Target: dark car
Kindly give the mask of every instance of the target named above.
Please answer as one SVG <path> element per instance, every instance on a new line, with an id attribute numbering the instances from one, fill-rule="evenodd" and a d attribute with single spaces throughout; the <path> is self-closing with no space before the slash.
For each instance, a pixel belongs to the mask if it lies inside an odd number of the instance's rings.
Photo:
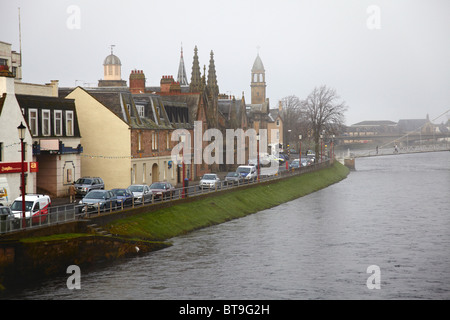
<path id="1" fill-rule="evenodd" d="M 133 194 L 129 189 L 125 188 L 116 188 L 111 190 L 116 196 L 117 198 L 117 204 L 120 206 L 128 206 L 132 205 L 133 201 Z"/>
<path id="2" fill-rule="evenodd" d="M 103 190 L 105 187 L 104 183 L 102 179 L 98 177 L 82 177 L 77 180 L 74 185 L 75 187 L 76 194 L 79 195 L 83 196 L 90 192 L 92 190 Z"/>
<path id="3" fill-rule="evenodd" d="M 115 208 L 117 204 L 117 197 L 112 191 L 108 190 L 92 190 L 78 203 L 81 205 L 79 211 L 85 211 L 86 207 L 88 211 L 103 211 L 108 210 L 111 208 Z"/>
<path id="4" fill-rule="evenodd" d="M 228 172 L 224 180 L 224 183 L 227 184 L 241 184 L 245 181 L 244 180 L 243 176 L 236 172 Z"/>
<path id="5" fill-rule="evenodd" d="M 167 182 L 156 182 L 150 185 L 150 189 L 153 195 L 153 199 L 157 200 L 158 199 L 164 199 L 171 198 L 174 196 L 175 192 L 175 187 L 171 184 Z"/>
<path id="6" fill-rule="evenodd" d="M 20 227 L 19 223 L 19 219 L 16 219 L 10 208 L 11 207 L 4 206 L 0 204 L 0 233 L 6 232 L 14 229 L 18 229 Z"/>

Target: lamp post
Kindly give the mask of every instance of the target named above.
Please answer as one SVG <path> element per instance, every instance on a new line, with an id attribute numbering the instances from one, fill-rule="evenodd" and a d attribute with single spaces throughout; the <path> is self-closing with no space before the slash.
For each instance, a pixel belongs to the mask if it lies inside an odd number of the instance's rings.
<path id="1" fill-rule="evenodd" d="M 300 133 L 299 138 L 299 166 L 300 168 L 302 163 L 301 158 L 301 153 L 302 155 L 301 150 L 301 142 L 302 136 Z"/>
<path id="2" fill-rule="evenodd" d="M 334 162 L 334 140 L 335 136 L 333 133 L 332 137 L 331 146 L 332 162 Z"/>
<path id="3" fill-rule="evenodd" d="M 22 217 L 23 219 L 22 224 L 25 229 L 26 224 L 25 217 L 25 171 L 24 164 L 25 158 L 24 145 L 24 141 L 26 129 L 26 128 L 21 121 L 19 126 L 17 127 L 19 135 L 19 139 L 21 140 L 21 184 L 22 204 Z"/>
<path id="4" fill-rule="evenodd" d="M 323 141 L 323 136 L 324 135 L 320 134 L 320 162 L 322 162 L 322 158 L 323 148 L 322 149 Z"/>
<path id="5" fill-rule="evenodd" d="M 185 141 L 186 137 L 183 133 L 183 135 L 181 135 L 181 139 L 183 147 L 182 152 L 182 187 L 183 185 L 182 193 L 182 197 L 184 200 L 185 196 L 185 164 L 184 157 Z"/>
<path id="6" fill-rule="evenodd" d="M 259 143 L 260 139 L 259 132 L 256 137 L 257 139 L 257 179 L 259 183 L 260 180 L 260 162 L 259 147 Z"/>

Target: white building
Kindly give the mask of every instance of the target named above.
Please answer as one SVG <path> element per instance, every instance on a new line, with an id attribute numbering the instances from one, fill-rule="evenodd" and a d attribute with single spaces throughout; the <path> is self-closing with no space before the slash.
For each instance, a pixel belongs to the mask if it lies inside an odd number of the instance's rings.
<path id="1" fill-rule="evenodd" d="M 0 203 L 5 204 L 9 204 L 13 202 L 15 198 L 19 197 L 21 193 L 20 189 L 21 185 L 21 144 L 17 127 L 21 124 L 27 126 L 27 124 L 15 95 L 14 77 L 12 73 L 4 69 L 0 71 Z M 36 189 L 36 172 L 31 172 L 31 167 L 34 167 L 32 145 L 33 142 L 31 134 L 27 127 L 24 140 L 25 150 L 25 161 L 27 164 L 27 169 L 25 173 L 25 189 L 26 193 L 35 193 Z"/>

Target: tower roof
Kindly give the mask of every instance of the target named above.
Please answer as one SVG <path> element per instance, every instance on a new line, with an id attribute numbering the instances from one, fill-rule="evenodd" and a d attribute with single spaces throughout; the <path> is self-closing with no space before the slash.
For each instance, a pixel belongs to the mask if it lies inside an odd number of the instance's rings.
<path id="1" fill-rule="evenodd" d="M 183 55 L 183 50 L 181 47 L 181 54 L 179 66 L 178 73 L 177 81 L 181 84 L 179 85 L 189 85 L 186 74 L 184 62 Z"/>
<path id="2" fill-rule="evenodd" d="M 258 54 L 255 60 L 251 71 L 254 72 L 265 72 L 264 66 L 260 57 L 259 54 Z"/>
<path id="3" fill-rule="evenodd" d="M 121 65 L 121 62 L 119 58 L 118 57 L 111 53 L 110 55 L 105 58 L 103 65 Z"/>

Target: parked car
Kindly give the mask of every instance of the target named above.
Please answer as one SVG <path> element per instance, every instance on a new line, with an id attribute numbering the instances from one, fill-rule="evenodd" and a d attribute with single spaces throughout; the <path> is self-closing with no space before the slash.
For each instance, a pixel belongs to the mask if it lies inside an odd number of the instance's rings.
<path id="1" fill-rule="evenodd" d="M 214 189 L 220 187 L 220 179 L 217 174 L 211 173 L 207 173 L 209 174 L 204 174 L 199 183 L 199 186 L 201 189 L 206 188 Z"/>
<path id="2" fill-rule="evenodd" d="M 251 166 L 251 165 L 249 166 L 239 166 L 236 171 L 238 173 L 243 177 L 245 181 L 256 180 L 257 178 L 257 173 L 256 166 Z"/>
<path id="3" fill-rule="evenodd" d="M 133 184 L 128 187 L 129 190 L 133 193 L 134 199 L 134 203 L 142 203 L 151 202 L 152 200 L 152 193 L 148 185 L 144 184 Z"/>
<path id="4" fill-rule="evenodd" d="M 300 163 L 299 159 L 294 159 L 290 164 L 290 168 L 292 169 L 296 168 L 300 168 Z"/>
<path id="5" fill-rule="evenodd" d="M 11 207 L 0 205 L 0 233 L 8 232 L 8 231 L 16 229 L 20 228 L 19 219 L 16 219 L 10 208 Z"/>
<path id="6" fill-rule="evenodd" d="M 108 209 L 116 207 L 117 203 L 117 197 L 112 191 L 108 190 L 92 190 L 78 203 L 81 205 L 79 211 L 82 212 L 86 210 L 86 206 L 88 211 L 91 210 L 98 211 L 100 208 L 100 211 L 108 210 Z"/>
<path id="7" fill-rule="evenodd" d="M 51 198 L 47 195 L 40 195 L 25 195 L 25 216 L 28 224 L 30 219 L 33 224 L 37 224 L 40 222 L 47 222 L 48 210 L 51 205 Z M 15 217 L 15 218 L 20 219 L 23 217 L 22 210 L 22 197 L 17 197 L 11 206 L 11 210 Z"/>
<path id="8" fill-rule="evenodd" d="M 83 196 L 90 192 L 92 190 L 104 190 L 105 186 L 103 181 L 101 178 L 97 177 L 82 177 L 77 180 L 74 185 L 75 187 L 76 194 L 79 195 Z"/>
<path id="9" fill-rule="evenodd" d="M 228 172 L 226 176 L 224 182 L 226 184 L 239 184 L 243 183 L 244 179 L 238 172 Z"/>
<path id="10" fill-rule="evenodd" d="M 130 189 L 125 188 L 119 189 L 121 188 L 116 188 L 111 190 L 115 195 L 117 198 L 117 203 L 120 207 L 122 205 L 125 206 L 123 207 L 132 205 L 133 199 L 133 194 Z"/>
<path id="11" fill-rule="evenodd" d="M 155 182 L 150 185 L 150 189 L 153 195 L 153 199 L 158 199 L 171 198 L 174 196 L 175 192 L 175 187 L 171 184 L 167 182 Z"/>

